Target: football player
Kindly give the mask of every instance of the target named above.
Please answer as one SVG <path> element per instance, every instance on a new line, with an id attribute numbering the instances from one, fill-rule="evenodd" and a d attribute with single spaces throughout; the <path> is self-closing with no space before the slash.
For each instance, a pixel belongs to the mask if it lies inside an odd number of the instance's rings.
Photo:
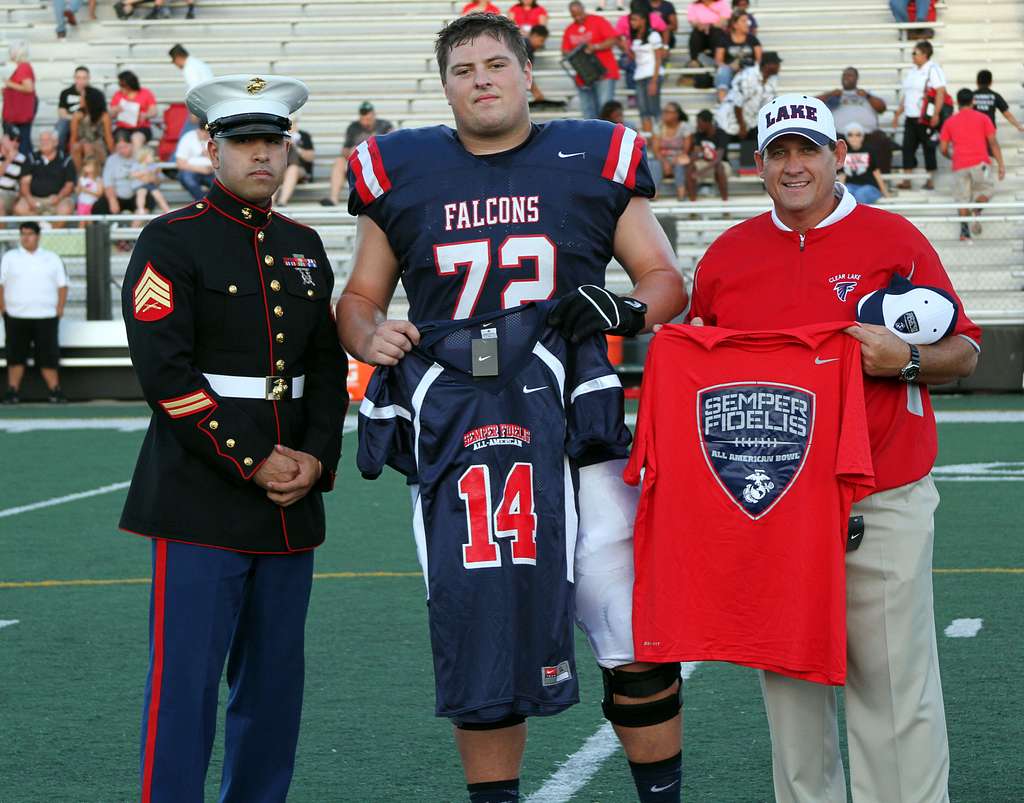
<path id="1" fill-rule="evenodd" d="M 437 36 L 436 51 L 442 86 L 457 125 L 403 130 L 367 140 L 350 156 L 350 212 L 359 217 L 353 271 L 337 307 L 338 332 L 348 353 L 372 365 L 395 365 L 419 340 L 418 324 L 508 309 L 530 301 L 559 299 L 548 320 L 574 341 L 599 332 L 631 336 L 680 314 L 688 298 L 671 248 L 647 201 L 655 194 L 642 139 L 625 126 L 594 120 L 563 120 L 540 125 L 530 122 L 528 102 L 533 70 L 515 23 L 497 15 L 471 14 L 452 22 Z M 679 664 L 635 664 L 631 629 L 632 528 L 637 492 L 623 483 L 621 459 L 580 469 L 580 524 L 575 559 L 577 620 L 588 636 L 605 678 L 603 710 L 623 742 L 641 801 L 678 801 L 680 784 L 681 696 Z M 517 801 L 518 777 L 526 736 L 525 721 L 515 718 L 454 730 L 472 801 Z M 614 256 L 635 283 L 628 298 L 604 289 L 605 269 Z M 387 310 L 400 279 L 409 304 L 408 320 L 388 319 Z"/>

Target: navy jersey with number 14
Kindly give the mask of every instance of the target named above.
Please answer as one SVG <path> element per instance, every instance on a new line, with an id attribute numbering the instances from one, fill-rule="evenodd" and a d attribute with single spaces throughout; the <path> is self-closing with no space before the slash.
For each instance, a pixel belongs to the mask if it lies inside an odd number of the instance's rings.
<path id="1" fill-rule="evenodd" d="M 608 361 L 603 335 L 573 346 L 545 324 L 551 304 L 534 304 L 462 322 L 423 325 L 421 342 L 397 366 L 377 368 L 360 409 L 358 467 L 365 477 L 376 478 L 386 463 L 418 483 L 413 517 L 418 556 L 426 578 L 437 695 L 436 715 L 471 722 L 488 722 L 514 716 L 552 715 L 578 701 L 573 632 L 573 559 L 577 528 L 575 467 L 627 456 L 630 435 L 623 422 L 622 386 Z"/>
<path id="2" fill-rule="evenodd" d="M 480 157 L 463 148 L 455 131 L 445 126 L 404 130 L 369 139 L 356 148 L 349 160 L 349 212 L 368 216 L 384 231 L 399 262 L 401 278 L 409 303 L 409 320 L 417 325 L 430 320 L 459 319 L 559 297 L 586 283 L 603 287 L 618 220 L 633 196 L 653 197 L 655 186 L 646 162 L 642 137 L 626 127 L 596 120 L 561 120 L 533 126 L 529 138 L 515 149 Z"/>

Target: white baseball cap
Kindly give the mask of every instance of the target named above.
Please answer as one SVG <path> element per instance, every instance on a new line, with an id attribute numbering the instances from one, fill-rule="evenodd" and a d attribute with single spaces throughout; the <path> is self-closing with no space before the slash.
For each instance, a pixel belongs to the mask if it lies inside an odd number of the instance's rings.
<path id="1" fill-rule="evenodd" d="M 779 96 L 760 108 L 758 114 L 758 151 L 763 152 L 770 142 L 782 135 L 793 134 L 803 136 L 821 147 L 836 142 L 837 137 L 834 119 L 832 113 L 824 103 L 815 97 L 794 93 Z"/>
<path id="2" fill-rule="evenodd" d="M 225 137 L 250 135 L 259 133 L 282 134 L 288 131 L 290 124 L 289 116 L 301 108 L 308 98 L 308 88 L 303 82 L 290 77 L 270 75 L 263 77 L 248 75 L 230 75 L 211 78 L 198 84 L 187 93 L 186 100 L 189 110 L 205 123 L 211 135 Z"/>
<path id="3" fill-rule="evenodd" d="M 954 298 L 942 288 L 912 285 L 910 281 L 895 273 L 888 287 L 868 293 L 857 303 L 857 322 L 883 325 L 907 343 L 918 345 L 932 344 L 951 334 L 957 323 L 959 307 Z"/>

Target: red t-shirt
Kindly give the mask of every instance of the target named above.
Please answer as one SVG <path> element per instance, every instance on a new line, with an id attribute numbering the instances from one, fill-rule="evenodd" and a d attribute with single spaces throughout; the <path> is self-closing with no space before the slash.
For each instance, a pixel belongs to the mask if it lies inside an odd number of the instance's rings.
<path id="1" fill-rule="evenodd" d="M 4 122 L 16 124 L 30 123 L 34 118 L 36 109 L 36 92 L 26 93 L 5 86 L 2 93 L 3 103 L 2 118 Z M 10 77 L 10 81 L 20 83 L 27 79 L 35 81 L 34 70 L 28 62 L 21 62 L 17 66 Z"/>
<path id="2" fill-rule="evenodd" d="M 948 118 L 941 129 L 940 142 L 951 142 L 953 147 L 952 162 L 952 170 L 961 170 L 985 163 L 990 163 L 987 142 L 987 138 L 996 132 L 993 122 L 987 115 L 972 108 L 965 108 Z"/>
<path id="3" fill-rule="evenodd" d="M 119 90 L 113 96 L 110 102 L 110 106 L 115 106 L 124 101 L 132 103 L 138 103 L 140 107 L 140 114 L 150 109 L 156 105 L 156 100 L 151 91 L 144 87 L 139 89 L 134 98 L 128 98 L 124 93 Z M 149 127 L 152 121 L 151 118 L 142 119 L 141 115 L 135 125 L 123 121 L 123 118 L 119 115 L 118 119 L 114 125 L 119 128 L 132 130 L 138 128 Z"/>
<path id="4" fill-rule="evenodd" d="M 768 212 L 731 227 L 714 242 L 699 263 L 695 275 L 689 317 L 700 317 L 708 324 L 744 330 L 802 326 L 818 322 L 856 319 L 857 302 L 864 295 L 887 286 L 894 272 L 911 279 L 914 284 L 939 287 L 957 297 L 937 254 L 923 234 L 904 217 L 870 206 L 857 204 L 847 216 L 827 226 L 808 230 L 802 248 L 799 233 L 778 228 Z M 890 378 L 864 377 L 877 491 L 903 486 L 929 474 L 937 452 L 937 434 L 928 388 Z M 955 331 L 980 348 L 981 330 L 968 318 L 958 297 L 960 312 Z"/>
<path id="5" fill-rule="evenodd" d="M 561 49 L 563 53 L 569 52 L 582 43 L 590 43 L 597 44 L 616 37 L 615 31 L 611 25 L 604 17 L 597 15 L 587 15 L 582 26 L 572 21 L 564 32 Z M 612 49 L 598 50 L 595 54 L 606 70 L 605 79 L 618 79 L 620 75 L 618 64 Z M 582 84 L 577 77 L 577 85 Z"/>
<path id="6" fill-rule="evenodd" d="M 541 18 L 545 17 L 548 13 L 544 7 L 537 5 L 528 8 L 518 3 L 509 7 L 509 14 L 518 26 L 526 33 L 535 25 L 540 24 Z"/>
<path id="7" fill-rule="evenodd" d="M 492 3 L 488 3 L 485 9 L 481 10 L 477 8 L 478 3 L 470 2 L 463 7 L 461 14 L 465 15 L 472 12 L 486 13 L 500 15 L 501 13 L 499 7 Z"/>
<path id="8" fill-rule="evenodd" d="M 842 685 L 846 674 L 845 548 L 851 504 L 870 493 L 873 483 L 859 343 L 841 331 L 848 325 L 841 321 L 776 332 L 740 332 L 712 327 L 667 325 L 653 339 L 646 359 L 634 445 L 624 476 L 628 483 L 644 482 L 635 522 L 633 624 L 636 659 L 657 662 L 715 660 L 733 662 L 815 682 Z"/>

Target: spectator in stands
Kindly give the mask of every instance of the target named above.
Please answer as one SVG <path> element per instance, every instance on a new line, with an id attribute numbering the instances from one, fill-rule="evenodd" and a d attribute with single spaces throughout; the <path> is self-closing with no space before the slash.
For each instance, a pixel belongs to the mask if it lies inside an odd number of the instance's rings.
<path id="1" fill-rule="evenodd" d="M 706 109 L 697 114 L 697 129 L 685 174 L 685 182 L 686 194 L 690 201 L 696 201 L 699 185 L 714 180 L 718 188 L 721 200 L 728 201 L 728 179 L 731 174 L 731 166 L 727 158 L 730 137 L 727 132 L 716 125 L 714 115 Z"/>
<path id="2" fill-rule="evenodd" d="M 914 67 L 904 73 L 900 103 L 894 114 L 894 128 L 898 125 L 900 116 L 905 113 L 904 132 L 902 148 L 903 171 L 908 174 L 917 167 L 916 151 L 922 147 L 928 178 L 923 189 L 934 190 L 934 174 L 937 168 L 936 145 L 932 130 L 939 127 L 941 110 L 946 98 L 946 78 L 941 67 L 931 60 L 933 49 L 929 41 L 921 41 L 916 44 L 912 52 Z M 897 186 L 901 189 L 911 189 L 910 180 L 905 180 Z M 935 90 L 934 101 L 929 109 L 928 90 Z"/>
<path id="3" fill-rule="evenodd" d="M 507 16 L 517 24 L 524 36 L 528 36 L 531 29 L 535 26 L 546 26 L 548 19 L 548 13 L 544 7 L 537 4 L 535 0 L 519 0 L 509 8 Z"/>
<path id="4" fill-rule="evenodd" d="M 46 129 L 39 134 L 39 149 L 32 154 L 20 180 L 21 196 L 15 206 L 15 214 L 21 216 L 54 215 L 69 215 L 73 213 L 74 205 L 73 197 L 77 176 L 72 160 L 58 148 L 58 138 L 55 131 Z M 64 222 L 54 222 L 53 226 L 58 229 L 64 226 Z"/>
<path id="5" fill-rule="evenodd" d="M 674 178 L 676 193 L 679 200 L 684 199 L 685 181 L 685 170 L 690 160 L 689 156 L 692 140 L 692 130 L 688 124 L 688 117 L 678 103 L 671 101 L 665 104 L 661 116 L 661 121 L 658 132 L 650 139 L 650 166 L 656 189 L 660 193 L 662 182 L 665 178 Z"/>
<path id="6" fill-rule="evenodd" d="M 486 13 L 500 15 L 500 8 L 487 0 L 479 0 L 479 2 L 472 2 L 468 3 L 462 8 L 461 17 L 471 13 Z"/>
<path id="7" fill-rule="evenodd" d="M 108 155 L 113 149 L 113 135 L 111 119 L 102 96 L 91 93 L 87 93 L 72 116 L 70 122 L 69 152 L 77 170 L 80 169 L 85 158 L 91 157 L 97 159 L 102 167 Z"/>
<path id="8" fill-rule="evenodd" d="M 676 33 L 678 29 L 678 17 L 675 5 L 667 0 L 653 0 L 649 3 L 652 27 L 661 33 L 669 48 L 674 48 L 676 44 Z M 665 26 L 664 32 L 657 24 L 659 17 Z"/>
<path id="9" fill-rule="evenodd" d="M 532 64 L 536 52 L 545 48 L 546 42 L 549 36 L 549 31 L 547 27 L 543 25 L 534 25 L 524 39 L 526 46 L 528 57 Z M 546 98 L 539 86 L 535 74 L 530 87 L 532 101 L 545 102 Z"/>
<path id="10" fill-rule="evenodd" d="M 139 172 L 141 167 L 135 158 L 130 134 L 119 130 L 115 135 L 115 149 L 106 162 L 103 172 L 104 195 L 96 203 L 93 208 L 93 214 L 130 214 L 135 208 L 136 201 L 135 194 L 143 186 L 143 182 L 131 174 Z M 147 195 L 144 207 L 150 211 L 153 207 L 153 199 Z M 132 226 L 142 225 L 137 220 Z"/>
<path id="11" fill-rule="evenodd" d="M 605 103 L 601 108 L 597 119 L 605 120 L 614 124 L 622 124 L 630 128 L 635 130 L 635 126 L 625 120 L 625 113 L 623 104 L 620 101 L 612 100 Z"/>
<path id="12" fill-rule="evenodd" d="M 716 111 L 716 124 L 729 134 L 733 141 L 741 141 L 741 167 L 753 165 L 753 144 L 757 134 L 757 111 L 777 95 L 777 76 L 781 68 L 782 60 L 775 51 L 762 52 L 761 63 L 741 70 L 734 79 L 727 97 Z"/>
<path id="13" fill-rule="evenodd" d="M 90 215 L 94 205 L 103 194 L 103 184 L 101 176 L 101 168 L 99 162 L 94 157 L 90 157 L 85 160 L 78 178 L 75 211 L 77 215 Z M 85 221 L 80 224 L 84 227 Z"/>
<path id="14" fill-rule="evenodd" d="M 134 7 L 142 3 L 148 2 L 148 0 L 119 0 L 114 6 L 115 11 L 120 19 L 126 19 L 134 14 Z M 171 18 L 170 10 L 166 5 L 166 0 L 154 0 L 154 8 L 146 15 L 146 19 Z M 195 0 L 185 0 L 188 7 L 185 18 L 190 20 L 195 18 Z"/>
<path id="15" fill-rule="evenodd" d="M 287 206 L 296 186 L 300 183 L 307 183 L 313 180 L 315 153 L 313 139 L 307 131 L 298 128 L 298 114 L 292 116 L 290 132 L 291 146 L 288 155 L 288 162 L 281 187 L 275 200 L 276 205 L 282 207 Z"/>
<path id="16" fill-rule="evenodd" d="M 904 23 L 910 22 L 908 10 L 910 2 L 915 2 L 915 23 L 927 22 L 931 4 L 931 0 L 888 0 L 894 18 L 897 22 Z M 930 28 L 920 28 L 907 31 L 907 38 L 911 40 L 922 39 L 929 39 L 934 37 L 934 30 Z"/>
<path id="17" fill-rule="evenodd" d="M 713 62 L 712 49 L 714 45 L 714 31 L 724 29 L 732 12 L 729 0 L 698 0 L 689 4 L 687 11 L 687 18 L 692 27 L 688 42 L 690 59 L 688 66 L 697 68 L 702 62 L 709 67 Z"/>
<path id="18" fill-rule="evenodd" d="M 71 118 L 81 105 L 83 96 L 89 94 L 96 96 L 100 101 L 99 105 L 106 109 L 106 98 L 102 90 L 90 85 L 90 72 L 87 66 L 77 66 L 74 71 L 73 84 L 61 91 L 58 101 L 58 118 L 56 126 L 59 136 L 59 146 L 68 153 L 69 145 Z"/>
<path id="19" fill-rule="evenodd" d="M 213 184 L 213 168 L 208 152 L 209 134 L 205 127 L 196 127 L 181 136 L 178 142 L 174 156 L 180 182 L 186 191 L 196 200 L 200 200 Z"/>
<path id="20" fill-rule="evenodd" d="M 973 108 L 978 111 L 987 115 L 996 126 L 996 110 L 1000 111 L 1007 121 L 1019 131 L 1024 133 L 1024 127 L 1009 110 L 1009 106 L 1003 96 L 991 88 L 993 77 L 991 71 L 984 69 L 978 72 L 976 80 L 977 87 L 973 95 Z"/>
<path id="21" fill-rule="evenodd" d="M 619 65 L 612 50 L 619 38 L 609 22 L 599 15 L 586 13 L 582 2 L 574 0 L 568 6 L 572 20 L 563 33 L 561 51 L 567 53 L 584 44 L 586 52 L 595 55 L 605 70 L 605 77 L 585 86 L 578 75 L 575 79 L 583 118 L 594 118 L 605 104 L 614 99 L 616 83 L 620 76 Z"/>
<path id="22" fill-rule="evenodd" d="M 56 39 L 66 39 L 67 25 L 76 26 L 78 23 L 76 15 L 81 7 L 81 0 L 53 0 L 53 6 L 52 10 L 56 26 Z"/>
<path id="23" fill-rule="evenodd" d="M 15 205 L 20 196 L 20 180 L 26 166 L 27 158 L 20 150 L 19 131 L 13 126 L 4 124 L 2 134 L 0 138 L 0 215 L 5 216 L 13 214 Z"/>
<path id="24" fill-rule="evenodd" d="M 743 11 L 734 11 L 730 17 L 725 31 L 716 29 L 714 33 L 714 61 L 718 65 L 715 78 L 715 85 L 717 89 L 719 103 L 724 101 L 734 77 L 740 70 L 760 63 L 763 49 L 757 37 L 750 33 L 750 15 Z"/>
<path id="25" fill-rule="evenodd" d="M 985 114 L 972 108 L 973 92 L 964 87 L 956 95 L 958 111 L 945 122 L 941 131 L 940 144 L 942 156 L 952 159 L 954 182 L 954 201 L 962 203 L 986 203 L 990 200 L 995 184 L 992 178 L 990 152 L 995 157 L 998 167 L 998 181 L 1005 179 L 1005 167 L 994 124 Z M 981 225 L 977 218 L 969 228 L 967 221 L 960 224 L 960 241 L 969 241 L 972 234 L 981 234 Z M 971 209 L 961 208 L 958 213 L 963 218 L 971 215 Z M 973 210 L 976 219 L 981 213 L 981 208 Z M 950 157 L 950 145 L 954 151 Z"/>
<path id="26" fill-rule="evenodd" d="M 864 144 L 873 150 L 878 167 L 883 174 L 891 172 L 891 156 L 894 143 L 881 128 L 878 115 L 884 113 L 887 107 L 884 100 L 858 87 L 859 73 L 857 69 L 851 66 L 846 68 L 841 75 L 841 87 L 817 97 L 824 102 L 833 114 L 837 131 L 843 132 L 850 123 L 859 123 L 865 135 Z"/>
<path id="27" fill-rule="evenodd" d="M 162 172 L 158 166 L 155 152 L 152 147 L 145 146 L 135 150 L 135 158 L 137 169 L 130 174 L 132 178 L 138 181 L 143 185 L 135 191 L 135 213 L 140 215 L 146 213 L 147 201 L 150 197 L 163 214 L 169 212 L 170 208 L 159 186 L 163 179 Z"/>
<path id="28" fill-rule="evenodd" d="M 118 90 L 111 99 L 110 112 L 115 118 L 117 131 L 127 132 L 135 142 L 136 147 L 140 147 L 152 138 L 151 120 L 157 114 L 156 99 L 150 90 L 141 86 L 138 77 L 134 72 L 126 70 L 118 74 Z"/>
<path id="29" fill-rule="evenodd" d="M 180 44 L 175 44 L 168 52 L 172 62 L 181 71 L 186 87 L 186 92 L 198 84 L 204 81 L 214 77 L 212 69 L 203 61 L 197 57 L 190 54 L 188 50 Z"/>
<path id="30" fill-rule="evenodd" d="M 838 175 L 839 181 L 845 184 L 858 203 L 874 204 L 882 197 L 888 197 L 888 192 L 877 163 L 877 159 L 873 148 L 866 144 L 864 127 L 858 122 L 849 122 L 844 129 L 844 138 L 847 144 L 847 153 L 842 171 Z"/>
<path id="31" fill-rule="evenodd" d="M 750 3 L 749 0 L 732 0 L 732 12 L 735 13 L 741 11 L 747 13 L 750 18 L 750 33 L 756 37 L 758 25 L 755 17 L 749 10 Z"/>
<path id="32" fill-rule="evenodd" d="M 324 206 L 333 206 L 338 204 L 342 187 L 346 180 L 348 158 L 357 146 L 372 136 L 386 134 L 393 130 L 393 126 L 389 121 L 377 118 L 373 104 L 365 100 L 358 108 L 359 117 L 347 127 L 341 153 L 332 166 L 330 181 L 329 197 L 321 200 L 320 204 Z"/>
<path id="33" fill-rule="evenodd" d="M 22 41 L 13 43 L 9 46 L 9 57 L 15 68 L 4 78 L 2 120 L 4 124 L 15 126 L 19 131 L 20 151 L 26 156 L 31 155 L 31 131 L 36 112 L 38 102 L 35 90 L 35 75 L 29 60 L 28 44 Z"/>
<path id="34" fill-rule="evenodd" d="M 64 264 L 54 252 L 39 247 L 40 227 L 36 221 L 22 221 L 20 225 L 20 247 L 6 251 L 0 261 L 0 307 L 5 327 L 8 387 L 3 399 L 4 404 L 17 404 L 20 400 L 20 388 L 30 350 L 49 390 L 48 399 L 51 403 L 63 403 L 67 401 L 59 385 L 59 347 L 58 332 L 59 320 L 63 315 L 68 292 L 67 274 Z"/>
<path id="35" fill-rule="evenodd" d="M 652 133 L 654 120 L 661 115 L 660 88 L 663 77 L 663 63 L 667 50 L 660 34 L 651 29 L 649 15 L 634 12 L 630 14 L 630 31 L 631 51 L 635 61 L 634 78 L 636 85 L 636 103 L 641 122 L 641 130 L 648 135 Z"/>

